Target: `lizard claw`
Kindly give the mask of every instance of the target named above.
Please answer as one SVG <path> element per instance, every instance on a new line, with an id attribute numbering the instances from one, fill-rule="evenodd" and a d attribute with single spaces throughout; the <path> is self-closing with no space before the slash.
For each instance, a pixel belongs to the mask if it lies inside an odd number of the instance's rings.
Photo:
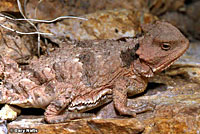
<path id="1" fill-rule="evenodd" d="M 137 110 L 136 112 L 135 108 L 132 107 L 122 106 L 119 107 L 115 106 L 118 111 L 120 115 L 129 115 L 133 117 L 137 117 L 136 116 Z"/>
<path id="2" fill-rule="evenodd" d="M 142 105 L 134 108 L 136 113 L 142 113 L 148 111 L 153 111 L 155 108 L 155 104 L 150 103 L 152 104 L 147 103 L 146 104 L 142 104 Z"/>

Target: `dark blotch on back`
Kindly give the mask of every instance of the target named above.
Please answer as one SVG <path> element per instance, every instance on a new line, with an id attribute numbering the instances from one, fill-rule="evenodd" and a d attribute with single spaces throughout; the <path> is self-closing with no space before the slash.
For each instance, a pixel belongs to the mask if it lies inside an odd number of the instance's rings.
<path id="1" fill-rule="evenodd" d="M 82 62 L 83 64 L 83 68 L 84 68 L 83 72 L 84 76 L 83 74 L 83 80 L 84 78 L 87 82 L 87 85 L 91 85 L 91 81 L 87 78 L 92 78 L 90 77 L 94 76 L 94 73 L 96 69 L 94 65 L 95 60 L 94 55 L 95 54 L 91 52 L 86 50 L 87 51 L 83 51 L 78 57 L 79 58 L 79 62 Z"/>
<path id="2" fill-rule="evenodd" d="M 137 43 L 135 47 L 131 49 L 127 49 L 126 51 L 121 51 L 120 57 L 122 60 L 124 64 L 124 66 L 129 67 L 132 62 L 139 57 L 138 56 L 136 53 L 136 51 L 139 47 L 139 43 L 138 45 Z"/>

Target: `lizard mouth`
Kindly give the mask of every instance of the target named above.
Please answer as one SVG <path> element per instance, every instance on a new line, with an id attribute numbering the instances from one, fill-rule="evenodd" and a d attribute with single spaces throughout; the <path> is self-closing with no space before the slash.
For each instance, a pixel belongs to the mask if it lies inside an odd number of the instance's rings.
<path id="1" fill-rule="evenodd" d="M 174 63 L 179 57 L 176 58 L 170 62 L 168 61 L 164 63 L 157 67 L 153 68 L 150 66 L 151 70 L 154 72 L 160 72 L 166 69 Z"/>

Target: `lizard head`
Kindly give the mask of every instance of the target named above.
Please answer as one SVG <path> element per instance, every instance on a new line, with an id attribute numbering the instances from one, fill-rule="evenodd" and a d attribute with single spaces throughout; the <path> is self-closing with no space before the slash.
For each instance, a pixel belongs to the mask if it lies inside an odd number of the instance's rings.
<path id="1" fill-rule="evenodd" d="M 136 53 L 139 57 L 139 62 L 142 67 L 138 68 L 136 68 L 137 71 L 146 77 L 151 77 L 154 73 L 159 72 L 160 72 L 168 67 L 178 58 L 186 51 L 189 46 L 189 42 L 179 30 L 174 26 L 169 23 L 165 22 L 158 21 L 153 24 L 150 24 L 142 26 L 142 28 L 144 32 L 145 33 L 143 38 L 139 41 L 139 47 Z"/>

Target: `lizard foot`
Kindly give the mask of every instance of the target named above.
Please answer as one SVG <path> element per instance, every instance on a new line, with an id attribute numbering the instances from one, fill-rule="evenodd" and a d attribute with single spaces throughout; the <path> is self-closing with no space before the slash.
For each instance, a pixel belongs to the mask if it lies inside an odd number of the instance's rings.
<path id="1" fill-rule="evenodd" d="M 155 104 L 150 103 L 146 102 L 148 103 L 145 103 L 139 106 L 135 107 L 134 108 L 135 113 L 141 113 L 149 111 L 153 111 L 155 108 Z"/>

